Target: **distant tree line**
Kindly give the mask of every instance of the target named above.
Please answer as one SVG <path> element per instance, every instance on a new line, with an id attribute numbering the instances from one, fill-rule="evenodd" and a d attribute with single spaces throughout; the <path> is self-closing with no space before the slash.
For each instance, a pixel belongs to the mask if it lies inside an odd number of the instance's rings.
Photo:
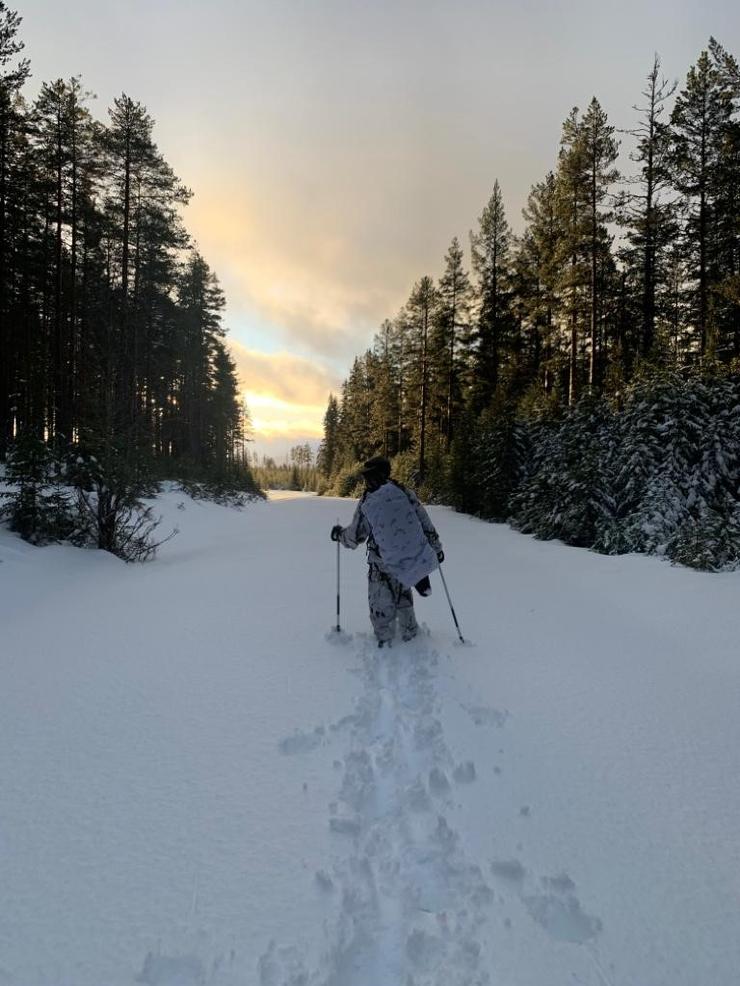
<path id="1" fill-rule="evenodd" d="M 191 195 L 159 151 L 153 136 L 154 123 L 144 106 L 125 94 L 114 100 L 104 123 L 90 114 L 91 97 L 78 77 L 44 83 L 33 102 L 23 96 L 30 69 L 18 33 L 21 18 L 0 0 L 0 462 L 11 454 L 16 472 L 28 458 L 39 461 L 41 443 L 62 469 L 77 474 L 81 483 L 125 487 L 130 500 L 159 477 L 185 477 L 196 483 L 251 485 L 243 447 L 249 420 L 239 394 L 235 366 L 225 346 L 222 320 L 224 298 L 216 277 L 192 243 L 182 223 L 181 212 Z"/>
<path id="2" fill-rule="evenodd" d="M 421 276 L 400 312 L 383 323 L 370 349 L 356 359 L 339 395 L 330 397 L 318 459 L 325 490 L 345 495 L 357 490 L 357 464 L 375 452 L 395 458 L 395 473 L 417 484 L 425 495 L 487 518 L 509 518 L 533 533 L 611 551 L 656 550 L 704 568 L 731 566 L 740 555 L 737 506 L 740 471 L 737 380 L 740 369 L 740 72 L 736 59 L 712 38 L 680 87 L 663 76 L 658 55 L 649 71 L 628 137 L 632 146 L 628 176 L 617 171 L 618 135 L 595 97 L 583 113 L 575 107 L 564 120 L 556 164 L 529 192 L 521 235 L 512 235 L 498 181 L 470 238 L 470 269 L 457 237 L 451 241 L 440 277 Z M 639 464 L 629 497 L 620 486 L 626 463 Z M 725 547 L 704 551 L 709 528 Z M 653 520 L 637 523 L 648 497 Z M 680 458 L 669 461 L 668 447 L 681 446 Z M 685 489 L 680 470 L 698 485 Z"/>
<path id="3" fill-rule="evenodd" d="M 251 468 L 254 478 L 261 489 L 269 490 L 316 491 L 322 479 L 321 475 L 314 459 L 314 453 L 309 442 L 292 446 L 282 462 L 278 462 L 273 456 L 263 455 L 261 457 L 253 456 Z"/>

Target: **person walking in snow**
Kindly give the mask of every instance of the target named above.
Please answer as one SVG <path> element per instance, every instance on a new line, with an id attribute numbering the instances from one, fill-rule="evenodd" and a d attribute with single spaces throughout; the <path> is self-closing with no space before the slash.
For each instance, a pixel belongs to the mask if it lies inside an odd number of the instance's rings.
<path id="1" fill-rule="evenodd" d="M 331 531 L 331 539 L 352 550 L 367 540 L 368 569 L 368 589 L 370 617 L 379 647 L 389 646 L 394 637 L 397 620 L 403 641 L 411 640 L 419 632 L 413 605 L 412 586 L 423 596 L 431 594 L 430 574 L 444 559 L 441 541 L 426 511 L 414 493 L 390 478 L 391 466 L 386 458 L 377 455 L 366 462 L 361 470 L 366 486 L 349 526 L 335 525 Z"/>

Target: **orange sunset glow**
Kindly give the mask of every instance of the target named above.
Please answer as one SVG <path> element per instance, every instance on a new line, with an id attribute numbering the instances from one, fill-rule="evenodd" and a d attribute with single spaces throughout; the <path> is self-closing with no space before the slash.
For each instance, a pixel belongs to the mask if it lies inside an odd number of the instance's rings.
<path id="1" fill-rule="evenodd" d="M 696 48 L 695 31 L 680 29 L 668 0 L 649 5 L 627 0 L 608 24 L 608 46 L 599 48 L 592 39 L 606 37 L 598 5 L 585 3 L 542 5 L 534 19 L 528 4 L 468 2 L 461 9 L 449 3 L 223 2 L 216 4 L 131 0 L 122 6 L 83 0 L 62 4 L 33 0 L 23 5 L 24 37 L 34 60 L 32 86 L 47 78 L 82 74 L 85 87 L 97 94 L 100 112 L 123 90 L 145 103 L 156 122 L 155 136 L 161 149 L 194 196 L 186 211 L 187 226 L 226 291 L 225 321 L 254 419 L 256 450 L 284 452 L 292 442 L 317 439 L 328 396 L 348 373 L 352 358 L 366 348 L 383 319 L 395 315 L 420 276 L 439 276 L 443 256 L 454 235 L 464 244 L 498 178 L 515 232 L 531 184 L 539 179 L 558 146 L 561 121 L 572 105 L 587 103 L 597 79 L 600 101 L 617 127 L 629 125 L 623 111 L 638 94 L 632 91 L 659 44 L 665 65 L 689 65 Z M 719 37 L 733 37 L 739 27 L 736 6 L 716 3 L 711 28 Z M 88 37 L 113 40 L 81 49 L 73 36 L 81 22 Z"/>

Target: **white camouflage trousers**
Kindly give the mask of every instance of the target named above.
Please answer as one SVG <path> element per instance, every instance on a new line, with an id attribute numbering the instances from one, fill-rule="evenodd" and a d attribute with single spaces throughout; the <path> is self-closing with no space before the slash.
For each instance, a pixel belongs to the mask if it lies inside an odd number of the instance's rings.
<path id="1" fill-rule="evenodd" d="M 370 563 L 368 574 L 368 594 L 371 623 L 378 641 L 389 642 L 395 637 L 396 619 L 403 639 L 408 640 L 416 635 L 418 628 L 413 606 L 412 590 L 405 587 L 390 575 L 383 571 L 375 564 Z"/>

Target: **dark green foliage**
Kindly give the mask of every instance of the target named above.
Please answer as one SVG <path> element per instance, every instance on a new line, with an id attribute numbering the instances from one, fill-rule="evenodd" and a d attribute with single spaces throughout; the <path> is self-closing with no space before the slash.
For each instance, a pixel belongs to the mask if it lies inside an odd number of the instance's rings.
<path id="1" fill-rule="evenodd" d="M 265 494 L 256 480 L 251 468 L 235 463 L 222 472 L 203 477 L 202 471 L 196 469 L 189 475 L 182 476 L 178 481 L 178 485 L 191 497 L 198 500 L 207 500 L 227 506 L 241 507 L 250 501 L 265 499 Z"/>
<path id="2" fill-rule="evenodd" d="M 21 97 L 29 66 L 18 58 L 23 46 L 17 35 L 21 19 L 0 1 L 0 461 L 14 442 L 16 451 L 46 444 L 58 458 L 67 454 L 88 464 L 88 483 L 97 488 L 96 501 L 85 504 L 86 525 L 94 508 L 95 543 L 117 552 L 128 536 L 115 526 L 126 511 L 136 510 L 137 496 L 155 492 L 157 479 L 180 478 L 222 497 L 256 489 L 245 459 L 249 421 L 240 397 L 235 365 L 226 348 L 221 320 L 224 298 L 215 275 L 191 244 L 180 214 L 191 195 L 156 147 L 153 121 L 143 105 L 125 94 L 114 100 L 105 124 L 94 121 L 87 107 L 90 98 L 78 78 L 43 83 L 32 106 Z M 68 527 L 62 493 L 39 492 L 26 480 L 12 523 L 38 541 L 59 538 Z M 140 526 L 128 542 L 127 554 L 145 556 Z M 58 504 L 58 530 L 40 515 Z M 92 451 L 105 478 L 89 467 Z M 41 451 L 35 460 L 41 470 Z"/>
<path id="3" fill-rule="evenodd" d="M 459 511 L 476 514 L 480 508 L 481 494 L 478 484 L 479 477 L 476 458 L 477 448 L 474 431 L 476 419 L 471 411 L 467 411 L 462 417 L 457 428 L 451 449 L 449 475 L 449 503 Z"/>
<path id="4" fill-rule="evenodd" d="M 145 491 L 139 471 L 132 465 L 125 449 L 112 444 L 76 456 L 71 476 L 77 487 L 77 500 L 79 527 L 74 542 L 80 545 L 91 545 L 111 553 L 125 561 L 146 561 L 153 557 L 159 545 L 174 535 L 175 530 L 162 540 L 155 540 L 155 532 L 159 524 L 150 507 L 144 506 L 141 497 Z"/>
<path id="5" fill-rule="evenodd" d="M 526 428 L 523 422 L 516 420 L 512 408 L 499 409 L 492 407 L 482 414 L 476 430 L 475 455 L 476 470 L 475 487 L 479 495 L 479 513 L 482 518 L 493 520 L 506 520 L 511 514 L 513 496 L 520 487 L 526 468 L 528 456 Z"/>
<path id="6" fill-rule="evenodd" d="M 632 175 L 619 177 L 615 129 L 595 96 L 582 112 L 575 106 L 564 120 L 556 165 L 530 192 L 521 236 L 511 234 L 498 181 L 471 237 L 472 286 L 456 238 L 446 255 L 440 280 L 421 278 L 397 318 L 384 321 L 371 349 L 355 361 L 337 405 L 329 405 L 322 458 L 327 478 L 321 490 L 347 495 L 356 492 L 355 465 L 378 451 L 394 459 L 394 475 L 415 485 L 426 499 L 493 520 L 511 519 L 524 531 L 609 553 L 645 551 L 705 569 L 738 565 L 738 382 L 740 360 L 740 70 L 735 59 L 712 38 L 680 88 L 664 79 L 657 55 L 650 69 L 633 129 Z M 617 248 L 613 234 L 615 220 L 622 230 Z"/>
<path id="7" fill-rule="evenodd" d="M 329 478 L 333 472 L 338 453 L 339 405 L 337 398 L 330 393 L 328 404 L 323 423 L 324 427 L 324 437 L 319 448 L 317 458 L 317 465 L 324 477 Z"/>
<path id="8" fill-rule="evenodd" d="M 362 478 L 360 474 L 361 467 L 361 463 L 357 463 L 352 466 L 346 467 L 338 473 L 335 484 L 331 491 L 334 495 L 346 497 L 356 496 L 360 494 L 364 486 Z"/>
<path id="9" fill-rule="evenodd" d="M 614 513 L 613 488 L 612 484 L 615 424 L 614 415 L 604 402 L 585 398 L 564 415 L 561 421 L 548 428 L 541 429 L 533 449 L 533 460 L 529 467 L 528 476 L 513 502 L 513 518 L 520 530 L 547 539 L 556 538 L 575 546 L 594 546 L 601 532 L 610 526 Z"/>
<path id="10" fill-rule="evenodd" d="M 736 508 L 728 514 L 708 510 L 699 518 L 683 525 L 671 540 L 669 555 L 674 562 L 705 571 L 720 571 L 736 568 L 740 559 L 740 512 Z"/>
<path id="11" fill-rule="evenodd" d="M 54 458 L 48 446 L 34 435 L 26 435 L 15 442 L 9 451 L 6 462 L 5 483 L 12 488 L 8 492 L 0 493 L 0 499 L 7 500 L 0 509 L 0 516 L 8 519 L 10 528 L 32 544 L 41 545 L 64 540 L 72 536 L 77 528 L 69 492 L 64 486 L 61 463 Z"/>
<path id="12" fill-rule="evenodd" d="M 714 570 L 736 566 L 740 561 L 740 502 L 738 483 L 740 476 L 740 383 L 737 379 L 685 380 L 675 375 L 654 374 L 639 381 L 628 393 L 624 410 L 617 414 L 605 404 L 584 400 L 558 423 L 543 427 L 533 434 L 530 473 L 514 500 L 515 524 L 523 531 L 614 554 L 634 551 L 654 553 L 691 566 Z"/>

